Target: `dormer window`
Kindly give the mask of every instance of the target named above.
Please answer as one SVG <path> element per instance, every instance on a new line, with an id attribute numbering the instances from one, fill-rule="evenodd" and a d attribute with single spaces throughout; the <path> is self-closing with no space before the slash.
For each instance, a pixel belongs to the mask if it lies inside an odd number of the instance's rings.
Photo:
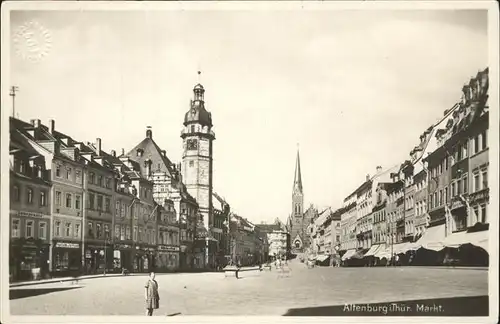
<path id="1" fill-rule="evenodd" d="M 142 156 L 144 152 L 142 149 L 137 149 L 137 151 L 136 152 L 138 157 L 142 157 Z"/>
<path id="2" fill-rule="evenodd" d="M 195 131 L 195 126 L 193 125 L 191 125 L 191 133 L 194 133 Z"/>

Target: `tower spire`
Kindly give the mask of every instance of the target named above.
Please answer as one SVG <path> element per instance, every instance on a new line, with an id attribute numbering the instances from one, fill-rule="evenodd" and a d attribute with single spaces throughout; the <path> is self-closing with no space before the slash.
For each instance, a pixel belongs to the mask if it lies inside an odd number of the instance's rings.
<path id="1" fill-rule="evenodd" d="M 294 192 L 302 193 L 303 188 L 302 185 L 301 173 L 300 164 L 300 157 L 299 153 L 298 144 L 297 145 L 297 152 L 296 163 L 294 181 L 294 189 L 293 187 Z"/>

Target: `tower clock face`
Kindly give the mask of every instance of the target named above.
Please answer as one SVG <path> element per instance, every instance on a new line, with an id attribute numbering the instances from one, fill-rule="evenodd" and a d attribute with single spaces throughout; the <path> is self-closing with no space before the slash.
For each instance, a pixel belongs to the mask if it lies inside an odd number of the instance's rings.
<path id="1" fill-rule="evenodd" d="M 187 142 L 187 150 L 197 150 L 198 146 L 198 141 L 195 139 L 188 139 Z"/>

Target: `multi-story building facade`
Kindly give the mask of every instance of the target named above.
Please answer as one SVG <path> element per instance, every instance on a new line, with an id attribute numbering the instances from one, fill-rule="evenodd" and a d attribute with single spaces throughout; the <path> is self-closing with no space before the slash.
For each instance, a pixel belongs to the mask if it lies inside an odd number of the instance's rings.
<path id="1" fill-rule="evenodd" d="M 130 179 L 124 172 L 131 171 L 117 157 L 114 150 L 109 154 L 103 152 L 101 153 L 110 164 L 114 167 L 115 173 L 114 200 L 111 207 L 113 216 L 112 229 L 113 257 L 113 270 L 118 271 L 125 269 L 132 272 L 133 268 L 133 261 L 135 253 L 134 246 L 134 242 L 132 237 L 133 223 L 133 206 L 136 201 L 135 194 L 135 188 L 133 188 Z"/>
<path id="2" fill-rule="evenodd" d="M 205 89 L 201 84 L 197 84 L 193 89 L 194 97 L 191 103 L 189 111 L 185 114 L 184 125 L 181 135 L 183 142 L 182 169 L 182 178 L 187 190 L 197 201 L 199 208 L 199 212 L 206 236 L 197 238 L 202 242 L 199 242 L 196 248 L 204 250 L 204 265 L 214 269 L 218 252 L 218 242 L 214 237 L 221 233 L 216 229 L 221 229 L 221 227 L 216 227 L 213 211 L 213 142 L 215 139 L 215 134 L 212 129 L 213 126 L 211 113 L 206 110 L 204 97 Z"/>
<path id="3" fill-rule="evenodd" d="M 51 203 L 50 190 L 51 185 L 49 171 L 46 170 L 46 163 L 44 158 L 30 146 L 28 141 L 18 129 L 31 126 L 11 117 L 10 124 L 10 147 L 9 151 L 10 161 L 10 208 L 9 215 L 10 227 L 9 272 L 12 280 L 25 280 L 30 278 L 33 272 L 39 272 L 40 276 L 45 277 L 49 270 L 50 228 L 50 208 Z"/>
<path id="4" fill-rule="evenodd" d="M 265 234 L 269 246 L 267 255 L 265 255 L 266 259 L 272 258 L 278 256 L 286 256 L 289 250 L 288 244 L 290 240 L 289 239 L 289 234 L 286 229 L 285 225 L 277 218 L 273 224 L 261 224 L 257 225 L 260 232 Z"/>
<path id="5" fill-rule="evenodd" d="M 75 142 L 72 138 L 55 130 L 55 121 L 50 119 L 48 127 L 41 124 L 41 120 L 35 119 L 31 124 L 19 126 L 18 130 L 36 152 L 44 157 L 46 164 L 46 168 L 49 172 L 52 186 L 49 195 L 51 199 L 50 207 L 51 221 L 49 259 L 49 271 L 54 275 L 66 275 L 71 272 L 81 271 L 83 263 L 83 251 L 81 242 L 83 230 L 82 218 L 84 213 L 83 203 L 84 199 L 84 187 L 83 183 L 84 171 L 84 159 L 80 156 L 78 148 L 74 146 Z"/>
<path id="6" fill-rule="evenodd" d="M 231 212 L 230 206 L 221 196 L 214 192 L 213 193 L 213 209 L 214 223 L 212 229 L 213 236 L 216 240 L 216 243 L 218 243 L 217 252 L 216 264 L 221 265 L 226 263 L 226 258 L 225 256 L 230 254 L 228 235 L 228 229 L 227 225 L 229 220 L 230 210 Z"/>
<path id="7" fill-rule="evenodd" d="M 112 228 L 115 208 L 115 172 L 114 168 L 104 156 L 101 145 L 101 139 L 97 138 L 95 143 L 87 143 L 87 145 L 80 143 L 74 143 L 81 155 L 85 159 L 84 180 L 84 188 L 86 197 L 85 202 L 84 246 L 85 252 L 85 265 L 87 273 L 98 273 L 114 269 L 114 260 L 112 236 Z"/>
<path id="8" fill-rule="evenodd" d="M 343 204 L 343 212 L 341 216 L 341 251 L 344 253 L 349 250 L 353 250 L 357 248 L 356 230 L 357 220 L 357 211 L 356 206 L 357 198 L 357 194 L 358 193 L 354 192 L 344 199 Z"/>
<path id="9" fill-rule="evenodd" d="M 161 271 L 175 271 L 179 269 L 180 236 L 179 235 L 179 225 L 176 218 L 176 213 L 173 201 L 168 199 L 166 199 L 163 206 L 159 206 L 157 209 L 158 221 L 158 229 L 157 250 L 155 263 L 157 268 Z"/>
<path id="10" fill-rule="evenodd" d="M 426 158 L 430 172 L 429 189 L 429 203 L 431 210 L 431 223 L 437 223 L 444 224 L 446 237 L 454 232 L 466 230 L 471 224 L 476 222 L 483 223 L 482 215 L 483 209 L 475 202 L 482 201 L 484 208 L 484 214 L 487 215 L 487 195 L 481 194 L 474 194 L 474 205 L 472 209 L 470 203 L 471 189 L 474 193 L 482 191 L 487 192 L 488 145 L 487 146 L 488 112 L 488 69 L 480 73 L 466 85 L 462 88 L 463 94 L 462 101 L 456 105 L 444 128 L 437 129 L 435 135 L 439 147 Z M 487 223 L 486 216 L 483 222 Z"/>
<path id="11" fill-rule="evenodd" d="M 263 246 L 259 231 L 256 226 L 246 219 L 233 213 L 231 213 L 229 228 L 230 226 L 231 254 L 232 262 L 243 266 L 248 265 L 253 265 L 262 262 L 265 258 L 263 254 Z"/>

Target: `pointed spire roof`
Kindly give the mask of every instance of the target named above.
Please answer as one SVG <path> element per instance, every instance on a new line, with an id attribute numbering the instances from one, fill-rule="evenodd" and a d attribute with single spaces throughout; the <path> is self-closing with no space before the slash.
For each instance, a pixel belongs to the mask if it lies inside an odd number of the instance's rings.
<path id="1" fill-rule="evenodd" d="M 302 193 L 303 188 L 302 183 L 301 175 L 300 162 L 299 150 L 297 149 L 296 165 L 295 170 L 294 183 L 293 187 L 293 191 L 296 192 Z"/>

